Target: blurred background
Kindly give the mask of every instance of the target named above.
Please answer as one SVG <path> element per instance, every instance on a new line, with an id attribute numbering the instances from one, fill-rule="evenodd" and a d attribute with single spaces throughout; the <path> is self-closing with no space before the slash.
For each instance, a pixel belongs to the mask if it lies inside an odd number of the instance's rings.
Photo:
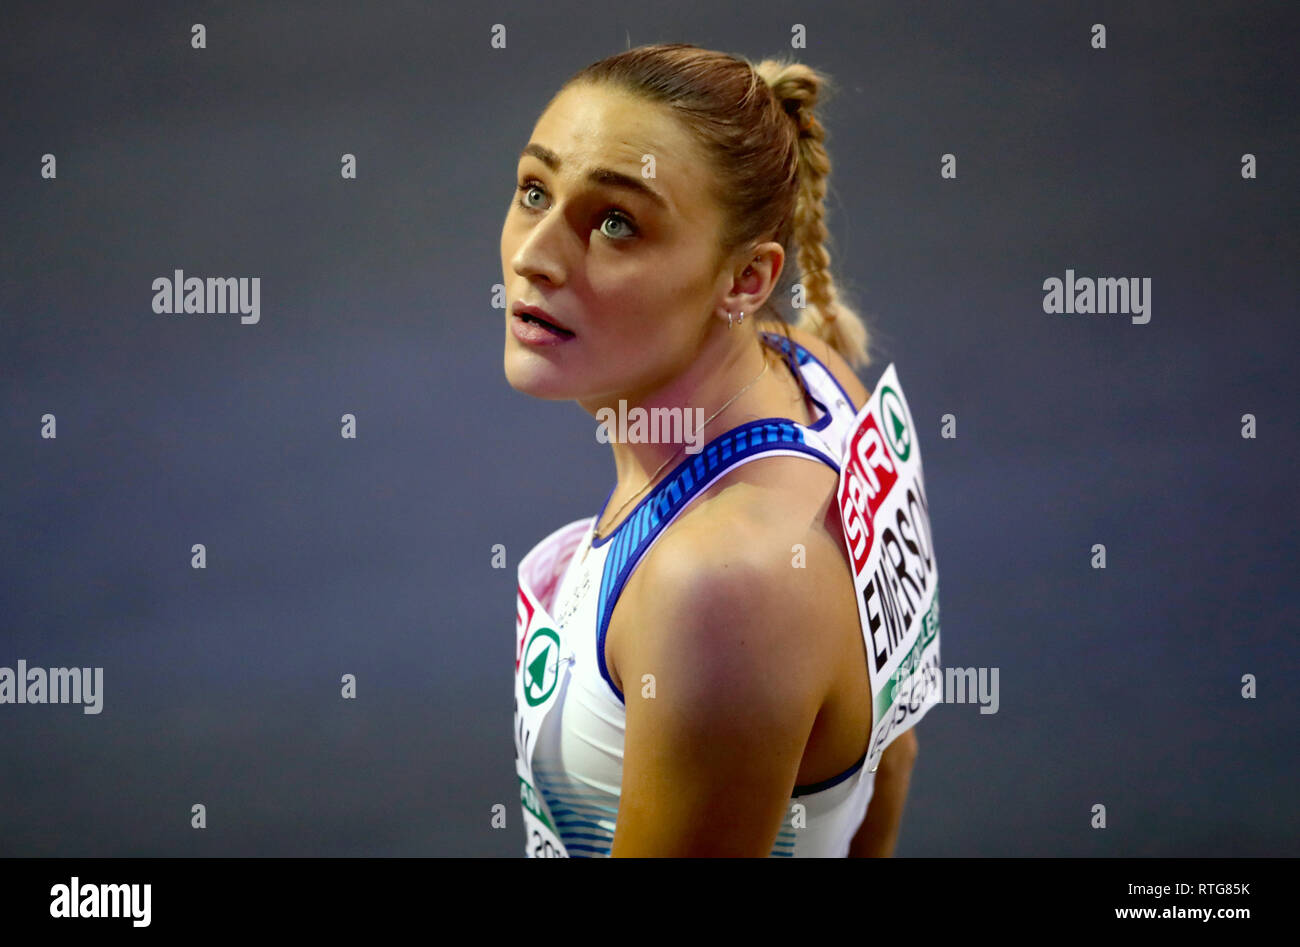
<path id="1" fill-rule="evenodd" d="M 1300 854 L 1297 776 L 1296 404 L 1298 206 L 1294 3 L 1061 3 L 522 3 L 402 3 L 5 4 L 0 89 L 0 665 L 103 667 L 103 709 L 0 704 L 0 856 L 522 856 L 511 726 L 516 564 L 553 528 L 597 512 L 614 481 L 613 458 L 578 405 L 520 396 L 503 378 L 504 313 L 490 305 L 517 156 L 549 96 L 577 69 L 631 45 L 681 41 L 758 58 L 788 54 L 829 74 L 840 88 L 821 110 L 833 166 L 829 222 L 835 275 L 872 322 L 876 361 L 859 373 L 869 390 L 892 361 L 919 423 L 942 587 L 942 664 L 1000 669 L 999 712 L 950 703 L 926 716 L 898 848 L 900 856 L 1271 856 Z M 261 277 L 261 317 L 154 314 L 152 281 L 173 274 Z M 1044 314 L 1043 282 L 1075 275 L 1151 278 L 1152 316 Z M 341 675 L 357 675 L 357 700 L 340 699 Z M 339 177 L 342 154 L 357 155 L 357 180 Z M 192 544 L 207 545 L 207 570 L 190 568 Z M 939 177 L 942 154 L 957 155 L 957 179 Z M 339 437 L 342 414 L 357 416 L 357 439 Z M 206 25 L 207 49 L 190 48 L 192 24 Z M 207 829 L 190 828 L 193 804 L 207 806 Z M 789 48 L 793 24 L 807 28 L 807 49 Z M 1106 544 L 1107 569 L 1090 567 L 1093 544 Z M 1242 699 L 1242 675 L 1257 675 L 1258 697 Z M 45 153 L 57 156 L 57 180 L 40 177 Z M 1258 179 L 1241 178 L 1244 153 L 1257 157 Z M 39 436 L 44 414 L 57 416 L 57 439 Z M 491 568 L 493 545 L 505 545 L 509 569 Z M 1106 805 L 1107 829 L 1090 827 L 1093 805 Z M 957 438 L 939 437 L 943 415 L 956 416 Z M 495 23 L 506 26 L 506 49 L 489 45 Z M 1245 413 L 1257 418 L 1257 438 L 1240 436 Z M 1107 48 L 1091 47 L 1096 22 L 1106 25 Z M 510 825 L 490 825 L 498 802 Z"/>

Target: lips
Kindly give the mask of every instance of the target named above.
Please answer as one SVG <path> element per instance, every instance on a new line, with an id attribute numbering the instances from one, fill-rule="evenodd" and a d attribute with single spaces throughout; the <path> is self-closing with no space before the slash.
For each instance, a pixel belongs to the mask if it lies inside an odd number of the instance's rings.
<path id="1" fill-rule="evenodd" d="M 539 307 L 520 303 L 515 303 L 512 307 L 512 313 L 523 321 L 536 324 L 562 337 L 572 337 L 575 333 L 556 320 L 547 312 Z"/>

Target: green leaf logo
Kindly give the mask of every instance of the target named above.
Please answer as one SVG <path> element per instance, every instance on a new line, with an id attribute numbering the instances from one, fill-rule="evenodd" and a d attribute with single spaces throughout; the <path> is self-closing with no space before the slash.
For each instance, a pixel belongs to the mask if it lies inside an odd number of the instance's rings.
<path id="1" fill-rule="evenodd" d="M 543 703 L 550 697 L 558 682 L 559 674 L 560 639 L 555 631 L 549 628 L 538 628 L 530 638 L 525 649 L 524 665 L 525 671 L 524 693 L 527 703 L 534 707 Z"/>

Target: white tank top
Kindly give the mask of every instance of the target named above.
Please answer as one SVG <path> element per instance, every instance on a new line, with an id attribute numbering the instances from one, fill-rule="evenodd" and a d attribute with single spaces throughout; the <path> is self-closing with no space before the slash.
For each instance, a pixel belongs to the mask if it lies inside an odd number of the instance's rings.
<path id="1" fill-rule="evenodd" d="M 554 572 L 559 583 L 546 591 L 544 611 L 557 627 L 553 649 L 548 638 L 530 639 L 526 656 L 521 639 L 516 668 L 524 691 L 517 689 L 516 710 L 518 718 L 520 693 L 541 693 L 551 686 L 559 689 L 533 734 L 517 723 L 516 739 L 529 747 L 533 780 L 550 816 L 527 849 L 529 855 L 544 855 L 542 839 L 557 837 L 570 857 L 607 857 L 611 850 L 619 803 L 625 732 L 624 695 L 615 687 L 603 657 L 611 614 L 634 569 L 666 529 L 691 502 L 723 474 L 753 460 L 773 455 L 804 457 L 840 471 L 840 461 L 858 409 L 827 367 L 805 348 L 775 332 L 762 335 L 799 371 L 821 414 L 810 427 L 782 417 L 749 421 L 710 440 L 700 452 L 687 457 L 635 507 L 608 537 L 593 543 L 594 526 L 603 514 L 569 524 L 548 537 L 533 551 L 555 556 Z M 845 857 L 874 791 L 874 772 L 865 766 L 867 754 L 838 775 L 816 784 L 795 787 L 770 856 L 780 857 Z M 527 829 L 542 811 L 529 801 L 530 786 L 520 770 Z M 521 598 L 521 608 L 534 609 Z"/>

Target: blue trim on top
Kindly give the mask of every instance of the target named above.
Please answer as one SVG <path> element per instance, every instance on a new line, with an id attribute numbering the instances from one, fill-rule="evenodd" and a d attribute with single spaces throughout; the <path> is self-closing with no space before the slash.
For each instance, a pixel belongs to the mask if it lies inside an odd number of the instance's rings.
<path id="1" fill-rule="evenodd" d="M 853 400 L 833 372 L 807 348 L 792 340 L 787 340 L 785 336 L 779 333 L 763 331 L 760 334 L 768 338 L 778 347 L 788 354 L 790 351 L 789 346 L 793 344 L 798 364 L 802 365 L 811 360 L 821 367 L 831 379 L 842 394 L 845 400 L 856 415 L 858 410 Z"/>
<path id="2" fill-rule="evenodd" d="M 828 789 L 840 783 L 854 775 L 864 764 L 867 758 L 867 754 L 865 751 L 861 758 L 847 770 L 831 778 L 803 786 L 795 786 L 791 797 L 808 795 Z"/>
<path id="3" fill-rule="evenodd" d="M 759 333 L 763 338 L 786 354 L 795 356 L 798 365 L 805 364 L 814 357 L 810 351 L 792 339 L 787 339 L 783 333 L 771 332 L 763 330 Z M 793 352 L 790 348 L 793 344 Z"/>
<path id="4" fill-rule="evenodd" d="M 814 424 L 805 426 L 786 418 L 765 418 L 750 423 L 782 422 L 819 432 L 824 430 L 834 419 L 827 405 L 810 394 L 810 399 L 822 411 L 823 417 Z M 857 411 L 852 399 L 825 365 L 808 350 L 797 343 L 793 343 L 798 366 L 805 364 L 810 360 L 819 365 L 834 382 L 856 415 Z M 594 549 L 606 544 L 633 516 L 646 503 L 654 496 L 653 491 L 622 523 L 602 539 L 593 539 L 591 544 Z M 783 335 L 761 330 L 760 335 L 770 340 L 787 356 L 792 355 L 787 340 Z M 594 520 L 598 524 L 603 517 L 618 483 L 614 484 Z M 689 461 L 683 461 L 663 483 L 676 478 L 681 470 Z M 701 453 L 705 452 L 713 443 L 722 439 L 728 431 L 708 443 Z M 834 469 L 839 472 L 839 465 L 834 463 Z"/>
<path id="5" fill-rule="evenodd" d="M 744 459 L 776 450 L 791 450 L 807 454 L 825 463 L 839 474 L 840 467 L 833 458 L 804 440 L 803 427 L 790 419 L 773 417 L 747 422 L 714 438 L 696 455 L 683 461 L 638 504 L 630 515 L 602 540 L 591 542 L 595 548 L 616 541 L 605 562 L 598 602 L 597 660 L 601 675 L 624 704 L 624 695 L 611 678 L 604 657 L 605 638 L 614 605 L 633 570 L 656 537 L 672 517 L 717 478 Z"/>
<path id="6" fill-rule="evenodd" d="M 841 467 L 834 459 L 804 441 L 801 434 L 790 434 L 802 429 L 819 430 L 818 427 L 800 425 L 789 418 L 770 417 L 748 422 L 721 434 L 711 440 L 692 458 L 681 461 L 667 478 L 659 483 L 649 495 L 641 501 L 623 521 L 603 538 L 593 538 L 591 546 L 597 548 L 604 546 L 639 516 L 650 517 L 649 505 L 668 490 L 691 490 L 693 485 L 692 470 L 696 479 L 706 472 L 712 473 L 718 466 L 718 452 L 724 461 L 729 461 L 733 456 L 737 459 L 758 452 L 755 448 L 760 445 L 765 449 L 791 448 L 811 454 L 825 461 L 838 473 Z M 764 434 L 746 444 L 747 432 L 760 426 L 775 426 L 777 430 L 765 430 Z M 595 520 L 597 524 L 603 517 L 614 490 L 612 487 Z M 683 505 L 673 500 L 673 508 Z M 724 469 L 732 467 L 734 463 L 728 462 Z M 829 413 L 823 421 L 830 419 Z"/>
<path id="7" fill-rule="evenodd" d="M 783 335 L 762 331 L 759 333 L 760 341 L 767 344 L 779 353 L 802 391 L 821 411 L 822 417 L 808 428 L 820 432 L 832 423 L 833 417 L 827 406 L 813 396 L 800 367 L 812 359 L 811 353 L 801 347 L 793 354 Z"/>
<path id="8" fill-rule="evenodd" d="M 816 431 L 822 431 L 833 421 L 833 417 L 826 405 L 810 395 L 811 400 L 823 411 L 823 417 L 814 424 L 809 426 L 809 429 Z"/>

